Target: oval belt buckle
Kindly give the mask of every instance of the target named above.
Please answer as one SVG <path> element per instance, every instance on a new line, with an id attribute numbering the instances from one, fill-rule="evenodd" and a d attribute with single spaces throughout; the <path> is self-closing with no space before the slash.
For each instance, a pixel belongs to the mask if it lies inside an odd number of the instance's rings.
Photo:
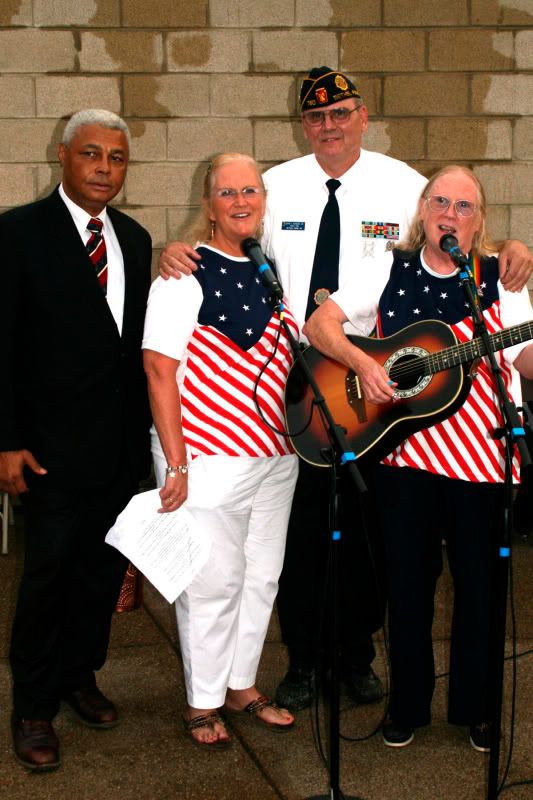
<path id="1" fill-rule="evenodd" d="M 315 304 L 319 306 L 325 302 L 332 292 L 326 288 L 320 288 L 315 291 L 313 296 Z"/>

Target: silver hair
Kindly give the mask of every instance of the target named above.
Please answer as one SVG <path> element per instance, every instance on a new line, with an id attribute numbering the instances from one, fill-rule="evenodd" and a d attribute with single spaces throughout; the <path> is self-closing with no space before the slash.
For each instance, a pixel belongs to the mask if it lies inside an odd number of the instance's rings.
<path id="1" fill-rule="evenodd" d="M 113 112 L 103 109 L 84 109 L 75 113 L 68 122 L 64 130 L 62 138 L 62 144 L 68 147 L 81 126 L 88 125 L 97 125 L 104 128 L 119 130 L 125 133 L 128 144 L 128 148 L 131 149 L 131 136 L 127 125 L 123 119 Z"/>

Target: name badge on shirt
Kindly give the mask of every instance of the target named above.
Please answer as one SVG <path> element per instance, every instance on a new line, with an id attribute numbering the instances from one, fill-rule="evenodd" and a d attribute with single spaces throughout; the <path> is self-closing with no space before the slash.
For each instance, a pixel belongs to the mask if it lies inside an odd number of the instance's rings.
<path id="1" fill-rule="evenodd" d="M 296 231 L 301 231 L 305 230 L 305 221 L 282 221 L 281 225 L 281 229 L 291 231 L 291 230 Z"/>

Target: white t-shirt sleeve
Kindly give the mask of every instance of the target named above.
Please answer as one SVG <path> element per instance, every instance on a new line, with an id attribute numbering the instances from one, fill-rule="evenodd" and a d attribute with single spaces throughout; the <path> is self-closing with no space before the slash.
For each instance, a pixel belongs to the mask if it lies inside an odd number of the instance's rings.
<path id="1" fill-rule="evenodd" d="M 533 310 L 530 299 L 529 292 L 526 285 L 520 292 L 511 292 L 504 289 L 500 281 L 498 281 L 498 291 L 500 299 L 500 314 L 503 326 L 506 328 L 528 321 L 533 320 Z M 523 349 L 530 344 L 533 340 L 529 340 L 505 349 L 505 358 L 511 365 Z"/>
<path id="2" fill-rule="evenodd" d="M 155 351 L 179 361 L 183 359 L 187 346 L 195 327 L 203 296 L 200 284 L 193 276 L 183 276 L 180 280 L 171 278 L 166 281 L 158 277 L 151 286 L 146 313 L 142 348 Z"/>

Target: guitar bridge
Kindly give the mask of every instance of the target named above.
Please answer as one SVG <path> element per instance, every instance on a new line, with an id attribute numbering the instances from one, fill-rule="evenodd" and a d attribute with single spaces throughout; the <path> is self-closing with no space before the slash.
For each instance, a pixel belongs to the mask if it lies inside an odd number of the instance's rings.
<path id="1" fill-rule="evenodd" d="M 345 378 L 345 387 L 348 405 L 353 409 L 357 416 L 359 422 L 362 423 L 367 421 L 366 406 L 358 377 L 353 370 L 349 370 Z"/>

